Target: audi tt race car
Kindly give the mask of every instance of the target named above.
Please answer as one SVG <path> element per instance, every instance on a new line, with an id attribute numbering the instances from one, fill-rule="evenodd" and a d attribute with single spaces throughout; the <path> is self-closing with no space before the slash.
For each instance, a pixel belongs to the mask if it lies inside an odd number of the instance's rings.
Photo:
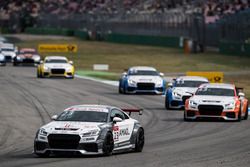
<path id="1" fill-rule="evenodd" d="M 20 50 L 17 54 L 13 61 L 13 65 L 16 66 L 20 64 L 26 65 L 29 64 L 38 65 L 40 62 L 41 58 L 39 54 L 37 53 L 36 49 L 30 48 L 22 48 L 24 49 L 20 49 Z"/>
<path id="2" fill-rule="evenodd" d="M 156 69 L 152 67 L 139 66 L 137 67 L 133 67 L 129 68 L 128 72 L 123 73 L 123 74 L 119 81 L 119 93 L 125 93 L 123 94 L 130 93 L 151 93 L 162 94 L 165 92 L 166 86 L 166 81 L 162 78 L 164 74 L 163 73 L 159 73 Z"/>
<path id="3" fill-rule="evenodd" d="M 5 57 L 6 62 L 12 62 L 15 56 L 16 56 L 16 52 L 14 44 L 8 43 L 2 43 L 1 46 L 1 52 Z"/>
<path id="4" fill-rule="evenodd" d="M 207 78 L 195 76 L 181 76 L 183 77 L 178 77 L 173 83 L 169 83 L 169 87 L 166 92 L 165 101 L 165 108 L 168 109 L 177 109 L 184 108 L 185 103 L 186 99 L 190 98 L 192 95 L 197 89 L 201 84 L 207 83 L 209 82 Z"/>
<path id="5" fill-rule="evenodd" d="M 41 61 L 37 68 L 37 77 L 40 78 L 47 77 L 51 77 L 55 76 L 57 77 L 74 78 L 75 70 L 72 61 L 67 61 L 69 60 L 65 57 L 59 56 L 48 56 L 43 60 L 45 61 Z"/>
<path id="6" fill-rule="evenodd" d="M 193 96 L 186 101 L 185 106 L 184 116 L 184 120 L 193 120 L 199 118 L 218 118 L 226 120 L 239 121 L 243 119 L 248 119 L 248 100 L 244 97 L 244 93 L 238 91 L 233 84 L 227 84 L 217 83 L 215 84 L 205 84 L 201 85 Z"/>
<path id="7" fill-rule="evenodd" d="M 0 66 L 5 66 L 6 65 L 6 61 L 5 57 L 1 52 L 0 55 Z"/>
<path id="8" fill-rule="evenodd" d="M 112 106 L 94 105 L 77 105 L 68 108 L 58 116 L 56 115 L 52 117 L 53 121 L 43 126 L 37 131 L 34 143 L 34 153 L 39 156 L 48 156 L 52 154 L 66 153 L 75 153 L 91 155 L 92 154 L 100 154 L 109 155 L 116 152 L 129 151 L 141 152 L 144 145 L 144 130 L 140 123 L 136 120 L 131 118 L 126 112 L 139 112 L 139 109 L 125 109 L 123 110 Z"/>

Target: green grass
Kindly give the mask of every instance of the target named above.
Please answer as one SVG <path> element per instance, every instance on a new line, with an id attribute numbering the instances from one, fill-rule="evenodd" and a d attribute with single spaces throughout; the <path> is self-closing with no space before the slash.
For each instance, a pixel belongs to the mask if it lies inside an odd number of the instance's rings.
<path id="1" fill-rule="evenodd" d="M 90 71 L 82 70 L 78 70 L 77 73 L 79 75 L 91 77 L 100 79 L 111 80 L 117 81 L 119 79 L 120 75 L 121 74 L 111 72 L 99 71 Z"/>
<path id="2" fill-rule="evenodd" d="M 51 55 L 63 55 L 74 61 L 74 64 L 77 70 L 81 74 L 94 77 L 114 80 L 118 80 L 120 74 L 131 66 L 143 65 L 156 67 L 160 71 L 164 73 L 176 73 L 180 72 L 184 73 L 187 71 L 221 71 L 225 72 L 236 71 L 250 71 L 250 57 L 220 55 L 220 54 L 214 52 L 210 52 L 195 54 L 184 54 L 183 50 L 166 48 L 134 45 L 127 45 L 108 43 L 102 42 L 84 41 L 76 39 L 74 40 L 68 40 L 35 40 L 23 41 L 16 44 L 20 47 L 32 47 L 37 48 L 38 44 L 43 44 L 50 43 L 54 44 L 58 43 L 63 44 L 78 44 L 78 53 L 59 53 L 41 54 L 42 56 Z M 245 87 L 245 91 L 248 97 L 250 97 L 250 75 L 240 75 L 236 76 L 225 76 L 224 81 L 237 84 L 237 85 Z M 93 68 L 93 64 L 108 64 L 112 73 L 98 72 L 90 72 Z"/>

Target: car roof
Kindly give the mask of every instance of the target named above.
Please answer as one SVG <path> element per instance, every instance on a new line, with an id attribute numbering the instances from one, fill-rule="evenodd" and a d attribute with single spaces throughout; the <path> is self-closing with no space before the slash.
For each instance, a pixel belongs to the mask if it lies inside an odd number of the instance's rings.
<path id="1" fill-rule="evenodd" d="M 104 105 L 88 104 L 82 104 L 80 105 L 75 105 L 68 108 L 63 111 L 81 111 L 81 110 L 85 111 L 89 109 L 91 111 L 105 112 L 109 112 L 111 110 L 109 109 L 115 108 L 117 107 L 107 106 L 109 105 Z"/>
<path id="2" fill-rule="evenodd" d="M 149 71 L 157 71 L 155 68 L 147 66 L 133 66 L 135 67 L 130 67 L 129 70 L 136 70 Z"/>
<path id="3" fill-rule="evenodd" d="M 181 76 L 175 79 L 178 81 L 178 80 L 182 80 L 187 81 L 185 80 L 192 81 L 201 81 L 208 82 L 208 79 L 204 77 L 196 76 Z"/>
<path id="4" fill-rule="evenodd" d="M 63 56 L 46 56 L 45 58 L 46 60 L 51 59 L 56 59 L 59 60 L 57 59 L 63 60 L 67 60 L 67 58 Z"/>
<path id="5" fill-rule="evenodd" d="M 235 89 L 235 85 L 231 84 L 223 83 L 208 83 L 200 85 L 200 87 L 214 88 L 218 88 L 231 89 Z"/>

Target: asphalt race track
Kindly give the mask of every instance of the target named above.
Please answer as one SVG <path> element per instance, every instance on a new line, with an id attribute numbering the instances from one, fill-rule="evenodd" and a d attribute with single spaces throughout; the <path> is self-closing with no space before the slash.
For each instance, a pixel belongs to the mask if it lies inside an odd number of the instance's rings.
<path id="1" fill-rule="evenodd" d="M 60 166 L 65 167 L 69 166 L 108 167 L 114 166 L 125 167 L 131 166 L 138 167 L 157 167 L 161 166 L 178 167 L 215 167 L 219 166 L 234 167 L 245 167 L 250 166 L 250 121 L 234 122 L 203 121 L 197 122 L 183 122 L 183 112 L 178 110 L 172 111 L 166 111 L 164 108 L 164 99 L 162 96 L 150 95 L 119 95 L 116 87 L 78 78 L 73 80 L 56 78 L 52 79 L 36 79 L 36 68 L 32 67 L 13 67 L 9 65 L 6 67 L 0 67 L 0 138 L 0 167 L 19 167 L 23 166 L 28 167 L 50 167 Z M 62 112 L 67 106 L 78 104 L 95 104 L 93 103 L 108 104 L 123 107 L 128 107 L 133 106 L 143 108 L 144 112 L 142 116 L 132 115 L 141 121 L 145 129 L 146 137 L 146 141 L 144 149 L 142 153 L 126 153 L 114 155 L 109 157 L 95 156 L 69 156 L 45 158 L 38 158 L 32 154 L 34 137 L 37 130 L 41 125 L 50 121 L 50 117 L 54 114 Z"/>

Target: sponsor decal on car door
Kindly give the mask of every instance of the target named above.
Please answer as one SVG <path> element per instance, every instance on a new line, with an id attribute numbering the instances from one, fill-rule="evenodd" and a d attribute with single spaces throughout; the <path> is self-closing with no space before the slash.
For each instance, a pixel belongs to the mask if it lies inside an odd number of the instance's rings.
<path id="1" fill-rule="evenodd" d="M 128 141 L 130 138 L 132 134 L 133 129 L 133 125 L 134 126 L 132 122 L 131 122 L 127 119 L 126 119 L 121 122 L 116 122 L 118 123 L 114 124 L 113 129 L 113 136 L 115 144 L 120 143 L 126 141 Z"/>

